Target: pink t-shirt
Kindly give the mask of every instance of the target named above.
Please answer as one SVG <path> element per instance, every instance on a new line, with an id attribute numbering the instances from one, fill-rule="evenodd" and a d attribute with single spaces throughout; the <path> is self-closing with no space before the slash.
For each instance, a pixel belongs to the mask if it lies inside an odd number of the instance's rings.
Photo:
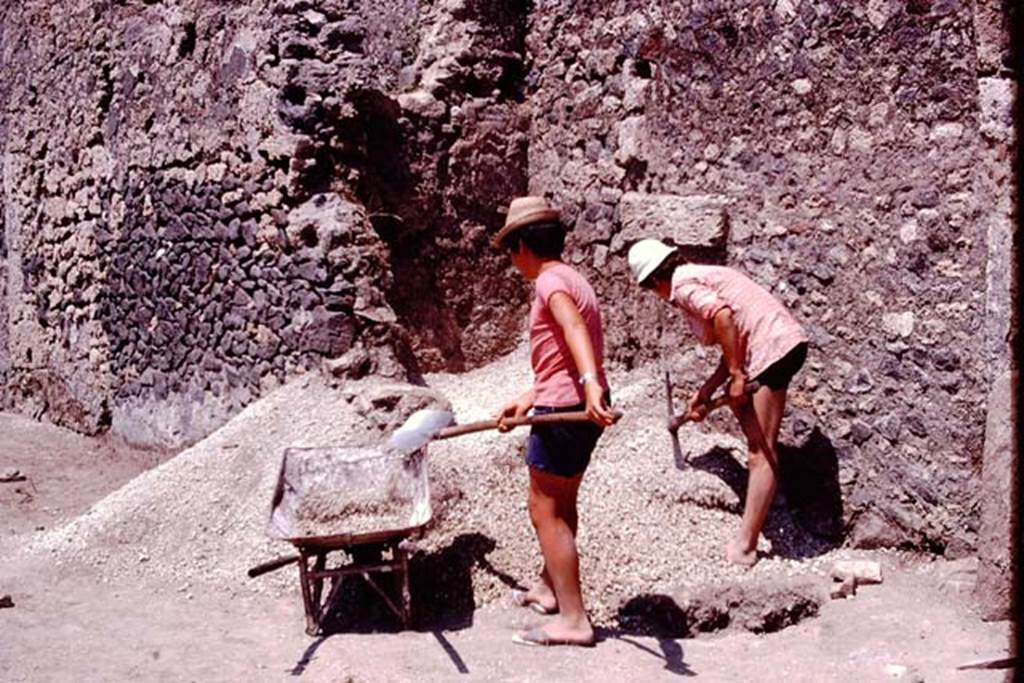
<path id="1" fill-rule="evenodd" d="M 701 343 L 707 345 L 714 344 L 713 317 L 725 307 L 730 308 L 742 339 L 746 345 L 745 371 L 750 380 L 756 377 L 800 343 L 808 341 L 806 334 L 790 313 L 769 292 L 740 272 L 727 267 L 706 265 L 686 264 L 675 269 L 672 280 L 671 301 L 683 310 L 692 331 Z"/>
<path id="2" fill-rule="evenodd" d="M 571 267 L 562 262 L 541 272 L 535 283 L 535 297 L 532 303 L 529 318 L 531 362 L 534 373 L 535 405 L 561 407 L 574 405 L 585 401 L 583 386 L 578 383 L 579 375 L 562 330 L 549 307 L 550 297 L 557 292 L 565 292 L 576 305 L 586 325 L 592 345 L 601 385 L 607 387 L 603 371 L 603 333 L 596 295 L 587 280 Z"/>

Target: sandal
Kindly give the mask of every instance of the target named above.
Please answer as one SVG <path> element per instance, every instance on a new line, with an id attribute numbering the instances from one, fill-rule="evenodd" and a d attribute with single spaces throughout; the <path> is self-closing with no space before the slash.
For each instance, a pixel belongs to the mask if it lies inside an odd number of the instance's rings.
<path id="1" fill-rule="evenodd" d="M 513 604 L 520 607 L 526 607 L 542 615 L 552 615 L 558 612 L 557 608 L 549 609 L 537 602 L 528 598 L 528 591 L 520 589 L 512 589 L 510 592 L 510 598 Z"/>
<path id="2" fill-rule="evenodd" d="M 512 641 L 517 644 L 533 646 L 550 646 L 563 645 L 583 647 L 594 647 L 596 642 L 593 638 L 588 641 L 578 641 L 561 638 L 556 638 L 551 636 L 540 627 L 536 627 L 523 632 L 513 634 Z"/>

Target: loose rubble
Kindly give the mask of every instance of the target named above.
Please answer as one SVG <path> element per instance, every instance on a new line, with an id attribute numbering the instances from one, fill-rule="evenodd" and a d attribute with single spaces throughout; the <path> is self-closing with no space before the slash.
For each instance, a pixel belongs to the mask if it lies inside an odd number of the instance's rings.
<path id="1" fill-rule="evenodd" d="M 524 347 L 488 366 L 468 373 L 427 375 L 430 390 L 362 382 L 339 383 L 315 372 L 258 401 L 210 437 L 110 495 L 77 520 L 33 537 L 30 550 L 65 565 L 86 564 L 108 583 L 130 576 L 159 590 L 220 591 L 233 595 L 298 592 L 294 569 L 275 572 L 251 581 L 244 578 L 248 567 L 290 552 L 292 546 L 268 539 L 265 532 L 284 447 L 380 443 L 415 409 L 450 405 L 460 423 L 490 417 L 503 401 L 527 387 L 531 376 Z M 761 547 L 762 559 L 751 571 L 724 563 L 722 545 L 738 523 L 744 476 L 744 446 L 736 437 L 709 426 L 690 426 L 679 432 L 686 468 L 677 470 L 663 422 L 664 400 L 659 373 L 645 369 L 612 376 L 616 405 L 625 416 L 602 437 L 581 489 L 579 542 L 584 596 L 597 624 L 638 623 L 638 597 L 690 595 L 691 610 L 734 611 L 740 603 L 767 615 L 758 621 L 738 616 L 720 623 L 766 631 L 815 612 L 817 601 L 802 593 L 766 590 L 780 580 L 810 579 L 826 593 L 832 561 L 846 553 L 804 530 L 785 503 L 773 509 Z M 431 443 L 427 448 L 433 515 L 411 564 L 412 587 L 417 618 L 425 622 L 463 618 L 474 609 L 506 600 L 511 586 L 527 584 L 540 567 L 539 549 L 525 509 L 527 474 L 521 452 L 526 430 L 508 433 L 482 432 Z M 727 608 L 713 607 L 721 594 L 731 595 Z M 717 621 L 694 618 L 701 631 Z"/>

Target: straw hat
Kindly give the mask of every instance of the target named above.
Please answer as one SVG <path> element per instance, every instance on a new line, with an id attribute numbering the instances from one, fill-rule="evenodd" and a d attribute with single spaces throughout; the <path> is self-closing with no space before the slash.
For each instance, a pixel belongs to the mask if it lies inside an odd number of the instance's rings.
<path id="1" fill-rule="evenodd" d="M 497 248 L 501 248 L 503 240 L 512 232 L 522 227 L 535 223 L 559 221 L 559 212 L 551 206 L 545 198 L 534 196 L 514 198 L 509 205 L 504 226 L 492 237 L 492 244 Z"/>
<path id="2" fill-rule="evenodd" d="M 675 252 L 676 248 L 668 246 L 656 239 L 644 239 L 639 241 L 630 248 L 628 255 L 629 265 L 638 284 L 642 284 L 668 257 Z"/>

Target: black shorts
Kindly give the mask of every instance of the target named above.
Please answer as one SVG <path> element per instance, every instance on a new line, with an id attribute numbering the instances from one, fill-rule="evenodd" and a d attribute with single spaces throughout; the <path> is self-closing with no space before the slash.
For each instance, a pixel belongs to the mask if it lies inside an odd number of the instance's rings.
<path id="1" fill-rule="evenodd" d="M 590 421 L 575 423 L 564 423 L 536 424 L 532 426 L 528 440 L 525 459 L 528 466 L 551 474 L 566 477 L 574 477 L 584 472 L 589 464 L 591 455 L 604 428 Z M 535 406 L 533 410 L 535 415 L 585 410 L 585 403 L 571 406 L 559 407 Z"/>
<path id="2" fill-rule="evenodd" d="M 761 385 L 769 387 L 774 390 L 787 389 L 793 377 L 800 369 L 805 362 L 808 346 L 806 342 L 801 342 L 795 346 L 780 359 L 771 365 L 754 379 Z"/>

